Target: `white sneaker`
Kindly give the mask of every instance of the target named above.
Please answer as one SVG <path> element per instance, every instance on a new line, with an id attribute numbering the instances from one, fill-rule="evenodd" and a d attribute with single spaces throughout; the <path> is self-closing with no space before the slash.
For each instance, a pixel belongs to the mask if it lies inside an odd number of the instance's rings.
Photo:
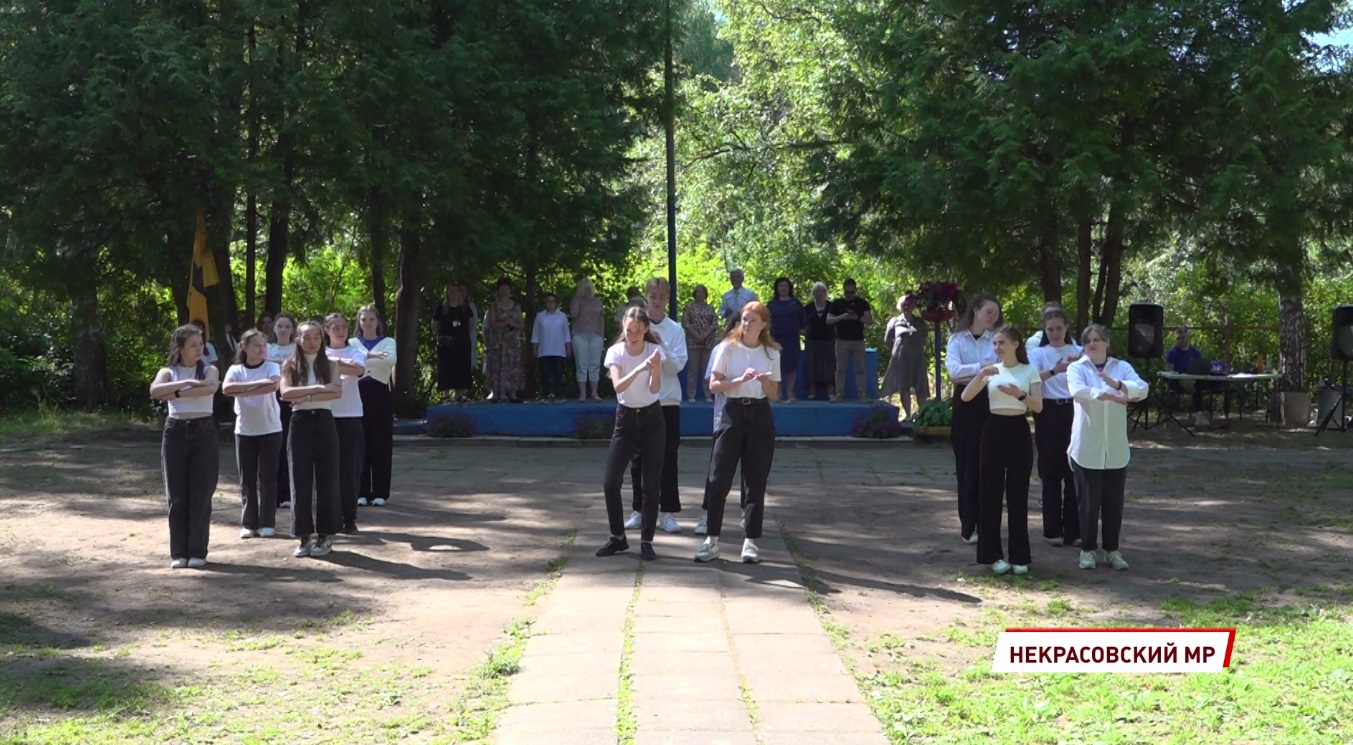
<path id="1" fill-rule="evenodd" d="M 332 539 L 327 536 L 322 536 L 310 547 L 309 554 L 312 557 L 319 557 L 324 556 L 330 553 L 332 549 Z"/>
<path id="2" fill-rule="evenodd" d="M 1006 560 L 998 560 L 992 564 L 992 569 L 995 574 L 1002 575 L 1011 570 L 1011 566 Z"/>
<path id="3" fill-rule="evenodd" d="M 642 514 L 637 511 L 633 511 L 624 524 L 625 529 L 635 529 L 640 527 L 642 523 Z"/>
<path id="4" fill-rule="evenodd" d="M 743 563 L 754 564 L 759 563 L 759 549 L 751 539 L 745 539 L 741 554 L 741 559 Z"/>
<path id="5" fill-rule="evenodd" d="M 372 500 L 372 505 L 377 506 L 385 506 L 387 503 L 387 499 L 381 497 L 377 497 Z"/>
<path id="6" fill-rule="evenodd" d="M 974 531 L 969 538 L 963 540 L 965 544 L 974 545 L 978 543 L 978 534 Z"/>
<path id="7" fill-rule="evenodd" d="M 252 530 L 248 528 L 242 528 L 239 537 L 242 539 L 247 539 L 254 538 L 259 536 L 259 534 Z"/>
<path id="8" fill-rule="evenodd" d="M 658 527 L 665 532 L 677 534 L 682 532 L 680 527 L 672 513 L 661 513 L 658 522 Z"/>
<path id="9" fill-rule="evenodd" d="M 708 538 L 694 556 L 696 562 L 708 562 L 713 560 L 719 556 L 720 550 L 719 545 Z"/>
<path id="10" fill-rule="evenodd" d="M 188 560 L 184 558 L 179 558 L 171 560 L 170 569 L 179 569 L 184 568 L 188 566 Z"/>
<path id="11" fill-rule="evenodd" d="M 190 558 L 187 562 L 187 566 L 190 568 L 200 568 L 207 565 L 207 560 L 203 558 Z"/>
<path id="12" fill-rule="evenodd" d="M 297 548 L 294 549 L 293 556 L 300 558 L 301 557 L 307 557 L 311 555 L 311 544 L 308 538 L 301 540 Z"/>
<path id="13" fill-rule="evenodd" d="M 1012 567 L 1014 575 L 1027 575 L 1029 571 L 1028 565 L 1013 565 Z"/>
<path id="14" fill-rule="evenodd" d="M 1081 551 L 1079 557 L 1079 569 L 1085 569 L 1092 570 L 1096 568 L 1096 560 L 1095 553 L 1091 551 Z"/>
<path id="15" fill-rule="evenodd" d="M 1110 565 L 1116 570 L 1126 570 L 1130 567 L 1119 551 L 1112 551 L 1108 553 L 1107 559 Z"/>
<path id="16" fill-rule="evenodd" d="M 370 501 L 365 497 L 360 497 L 357 501 L 358 506 L 368 506 Z"/>
<path id="17" fill-rule="evenodd" d="M 267 527 L 261 529 L 259 533 L 260 537 L 269 538 L 273 537 L 277 534 L 274 528 L 265 528 Z"/>
<path id="18" fill-rule="evenodd" d="M 708 528 L 708 516 L 706 512 L 700 517 L 698 522 L 693 531 L 697 535 L 706 535 Z"/>

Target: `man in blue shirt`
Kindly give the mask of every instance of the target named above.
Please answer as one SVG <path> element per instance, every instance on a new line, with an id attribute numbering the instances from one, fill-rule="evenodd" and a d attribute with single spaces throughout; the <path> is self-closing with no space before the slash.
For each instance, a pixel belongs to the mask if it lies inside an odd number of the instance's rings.
<path id="1" fill-rule="evenodd" d="M 1181 326 L 1176 331 L 1176 345 L 1166 354 L 1166 368 L 1171 371 L 1187 374 L 1191 372 L 1192 362 L 1203 358 L 1202 350 L 1191 345 L 1190 330 L 1187 326 Z M 1208 426 L 1207 418 L 1202 409 L 1202 395 L 1208 384 L 1202 381 L 1170 381 L 1170 389 L 1181 392 L 1192 391 L 1192 412 L 1195 426 Z"/>

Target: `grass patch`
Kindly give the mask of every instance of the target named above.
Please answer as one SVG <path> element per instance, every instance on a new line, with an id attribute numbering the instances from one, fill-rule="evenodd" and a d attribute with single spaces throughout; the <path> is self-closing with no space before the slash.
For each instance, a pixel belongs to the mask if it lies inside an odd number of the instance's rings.
<path id="1" fill-rule="evenodd" d="M 748 711 L 749 719 L 754 733 L 759 731 L 761 722 L 759 716 L 759 711 L 758 706 L 753 696 L 745 675 L 739 674 L 739 679 L 740 699 Z"/>
<path id="2" fill-rule="evenodd" d="M 630 666 L 633 652 L 635 612 L 640 596 L 644 574 L 644 565 L 640 561 L 636 574 L 632 596 L 626 608 L 621 661 L 619 671 L 619 683 L 617 693 L 617 745 L 633 745 L 637 727 L 637 716 L 634 709 L 633 692 L 633 673 Z"/>
<path id="3" fill-rule="evenodd" d="M 528 593 L 523 602 L 528 606 L 534 606 L 553 589 L 566 567 L 569 560 L 567 553 L 563 553 L 547 562 L 547 576 L 538 582 Z M 561 547 L 566 549 L 573 544 L 577 534 L 576 530 L 567 532 Z"/>
<path id="4" fill-rule="evenodd" d="M 971 666 L 958 675 L 944 675 L 934 667 L 891 656 L 896 663 L 862 680 L 866 697 L 893 742 L 959 743 L 972 741 L 1057 743 L 1074 731 L 1079 741 L 1116 744 L 1150 742 L 1189 743 L 1231 742 L 1305 744 L 1353 741 L 1353 719 L 1347 696 L 1353 681 L 1353 629 L 1345 603 L 1278 604 L 1273 593 L 1254 592 L 1206 603 L 1180 598 L 1164 602 L 1160 608 L 1172 621 L 1186 627 L 1238 627 L 1233 666 L 1224 673 L 1204 675 L 1023 675 L 990 673 L 991 656 L 997 632 L 1013 621 L 1006 614 L 992 613 L 971 624 L 954 623 L 943 636 L 970 649 Z M 1048 600 L 1046 613 L 1063 617 L 1075 610 L 1063 599 Z M 902 642 L 895 637 L 882 637 L 872 648 L 887 651 Z M 1075 625 L 1064 618 L 1058 625 Z"/>
<path id="5" fill-rule="evenodd" d="M 446 739 L 438 738 L 433 742 L 448 743 L 473 742 L 487 740 L 496 728 L 499 716 L 508 706 L 507 694 L 511 676 L 520 671 L 521 658 L 531 633 L 531 621 L 520 620 L 509 626 L 500 642 L 490 652 L 487 659 L 473 671 L 464 692 L 454 705 L 448 719 L 450 731 Z"/>
<path id="6" fill-rule="evenodd" d="M 36 439 L 49 439 L 114 431 L 143 430 L 148 433 L 154 430 L 156 418 L 150 414 L 140 415 L 117 412 L 97 412 L 67 411 L 48 406 L 41 406 L 36 410 L 6 414 L 0 418 L 0 444 L 30 443 Z"/>

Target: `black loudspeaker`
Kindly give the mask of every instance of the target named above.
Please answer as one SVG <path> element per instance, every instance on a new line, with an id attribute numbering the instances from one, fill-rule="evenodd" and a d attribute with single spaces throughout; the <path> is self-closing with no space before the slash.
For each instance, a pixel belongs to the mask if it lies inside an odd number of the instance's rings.
<path id="1" fill-rule="evenodd" d="M 1332 315 L 1332 341 L 1331 352 L 1333 359 L 1344 362 L 1353 361 L 1353 305 L 1344 305 L 1334 308 Z"/>
<path id="2" fill-rule="evenodd" d="M 1163 353 L 1164 314 L 1162 305 L 1138 303 L 1130 305 L 1128 314 L 1129 324 L 1129 357 L 1141 359 L 1158 359 Z"/>

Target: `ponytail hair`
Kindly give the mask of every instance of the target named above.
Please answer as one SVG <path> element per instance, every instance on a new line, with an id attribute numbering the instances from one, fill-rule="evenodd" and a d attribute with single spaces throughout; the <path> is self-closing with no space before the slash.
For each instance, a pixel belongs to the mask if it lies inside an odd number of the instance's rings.
<path id="1" fill-rule="evenodd" d="M 642 323 L 644 330 L 644 340 L 657 345 L 662 346 L 663 342 L 651 328 L 652 323 L 645 308 L 635 307 L 631 307 L 626 310 L 622 317 L 621 324 L 621 331 L 617 339 L 617 343 L 625 341 L 624 326 L 626 321 L 632 320 Z"/>
<path id="2" fill-rule="evenodd" d="M 1011 325 L 1007 325 L 999 328 L 994 334 L 998 336 L 1002 336 L 1016 344 L 1016 358 L 1019 363 L 1024 364 L 1029 364 L 1029 360 L 1026 347 L 1025 341 L 1019 329 Z"/>
<path id="3" fill-rule="evenodd" d="M 264 339 L 266 344 L 266 335 L 255 327 L 248 330 L 241 336 L 234 363 L 242 365 L 247 364 L 247 355 L 245 348 L 249 342 L 256 338 Z"/>
<path id="4" fill-rule="evenodd" d="M 1068 317 L 1060 305 L 1046 307 L 1041 316 L 1041 324 L 1043 333 L 1039 346 L 1041 347 L 1050 345 L 1050 341 L 1046 331 L 1046 325 L 1049 320 L 1058 319 L 1062 320 L 1067 330 L 1064 335 L 1064 342 L 1072 341 L 1070 326 Z"/>

